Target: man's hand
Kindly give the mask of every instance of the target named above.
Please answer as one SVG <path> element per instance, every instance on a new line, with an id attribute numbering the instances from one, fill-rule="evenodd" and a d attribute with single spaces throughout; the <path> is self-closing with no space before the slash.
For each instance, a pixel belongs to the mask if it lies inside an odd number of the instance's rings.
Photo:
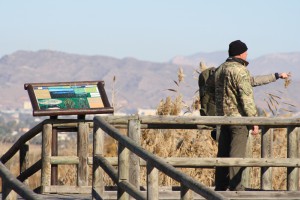
<path id="1" fill-rule="evenodd" d="M 252 129 L 252 133 L 251 131 L 252 135 L 257 135 L 259 132 L 259 126 L 255 125 L 254 125 Z"/>
<path id="2" fill-rule="evenodd" d="M 290 77 L 292 75 L 289 73 L 284 72 L 279 74 L 279 78 L 284 79 L 286 79 Z"/>

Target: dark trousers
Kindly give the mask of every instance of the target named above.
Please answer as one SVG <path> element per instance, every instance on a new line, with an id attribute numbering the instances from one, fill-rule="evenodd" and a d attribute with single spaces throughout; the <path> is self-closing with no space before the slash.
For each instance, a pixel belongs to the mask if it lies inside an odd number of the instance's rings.
<path id="1" fill-rule="evenodd" d="M 247 126 L 229 126 L 223 125 L 225 126 L 221 126 L 221 131 L 219 139 L 218 148 L 218 152 L 217 157 L 227 157 L 240 158 L 245 157 L 246 149 L 248 134 L 248 130 Z M 215 189 L 220 191 L 225 190 L 229 187 L 230 190 L 242 190 L 243 186 L 241 184 L 242 173 L 245 168 L 237 167 L 216 167 L 215 178 Z"/>

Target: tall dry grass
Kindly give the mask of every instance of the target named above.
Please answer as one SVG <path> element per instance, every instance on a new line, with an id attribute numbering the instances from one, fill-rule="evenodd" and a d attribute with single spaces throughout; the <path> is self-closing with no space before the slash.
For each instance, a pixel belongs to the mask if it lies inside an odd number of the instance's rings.
<path id="1" fill-rule="evenodd" d="M 198 157 L 216 157 L 217 150 L 217 146 L 215 141 L 210 137 L 210 131 L 190 130 L 143 130 L 141 143 L 142 147 L 154 154 L 163 158 L 170 157 L 188 157 L 192 159 Z M 196 179 L 202 183 L 208 186 L 213 186 L 214 180 L 214 169 L 203 169 L 199 168 L 195 169 L 188 168 L 186 169 L 181 169 L 182 171 Z M 160 185 L 165 186 L 177 185 L 179 184 L 169 177 L 161 173 L 160 172 L 159 183 Z M 146 178 L 145 171 L 143 171 L 142 182 L 144 185 L 146 182 Z"/>

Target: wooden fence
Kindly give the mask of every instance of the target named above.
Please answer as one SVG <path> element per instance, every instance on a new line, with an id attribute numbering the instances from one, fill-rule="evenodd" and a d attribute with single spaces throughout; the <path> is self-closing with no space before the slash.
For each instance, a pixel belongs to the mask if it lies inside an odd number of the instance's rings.
<path id="1" fill-rule="evenodd" d="M 181 193 L 174 198 L 189 199 L 196 196 L 212 199 L 227 199 L 223 192 L 217 193 L 178 171 L 175 167 L 195 167 L 238 166 L 251 167 L 256 166 L 261 168 L 261 190 L 272 190 L 272 167 L 287 167 L 287 191 L 272 192 L 274 198 L 299 195 L 299 165 L 300 167 L 298 128 L 300 124 L 300 118 L 269 118 L 257 117 L 253 118 L 205 117 L 159 116 L 106 116 L 104 117 L 95 117 L 94 121 L 81 119 L 48 119 L 39 124 L 23 135 L 0 159 L 3 164 L 10 160 L 16 153 L 20 152 L 20 174 L 17 178 L 21 183 L 41 169 L 41 185 L 34 191 L 42 193 L 88 193 L 92 192 L 94 199 L 105 199 L 110 195 L 105 189 L 102 173 L 106 172 L 118 186 L 117 198 L 126 199 L 131 196 L 137 199 L 154 199 L 163 198 L 158 190 L 158 170 L 180 183 Z M 140 146 L 140 135 L 141 129 L 197 129 L 202 125 L 223 125 L 221 124 L 242 125 L 259 125 L 262 129 L 261 158 L 179 158 L 159 158 L 144 150 Z M 77 132 L 77 156 L 58 156 L 57 149 L 57 136 L 61 132 Z M 272 158 L 272 142 L 273 128 L 287 128 L 287 158 Z M 77 165 L 77 171 L 77 181 L 75 186 L 57 185 L 57 165 Z M 40 133 L 42 134 L 42 152 L 41 159 L 29 166 L 28 155 L 29 150 L 28 141 Z M 118 141 L 118 158 L 107 158 L 103 156 L 103 143 L 105 133 Z M 140 166 L 147 166 L 147 186 L 146 191 L 140 190 Z M 4 185 L 3 191 L 15 190 L 20 196 L 26 189 L 18 189 L 12 183 Z M 93 157 L 88 156 L 88 136 L 93 130 Z M 93 165 L 93 186 L 88 186 L 89 172 L 88 165 Z M 128 137 L 122 135 L 113 127 L 128 128 Z M 245 183 L 250 182 L 247 174 L 242 178 Z M 1 173 L 2 180 L 8 181 L 3 173 Z M 112 166 L 118 165 L 118 171 Z M 242 193 L 234 193 L 235 197 Z M 254 197 L 259 193 L 255 192 Z M 174 194 L 168 193 L 169 196 Z"/>
<path id="2" fill-rule="evenodd" d="M 43 199 L 36 194 L 31 190 L 30 190 L 28 186 L 22 183 L 25 180 L 40 169 L 41 169 L 41 163 L 42 162 L 38 161 L 29 168 L 28 163 L 28 156 L 29 148 L 27 142 L 35 136 L 42 130 L 43 125 L 41 122 L 25 134 L 20 137 L 16 143 L 1 157 L 0 168 L 0 175 L 2 179 L 2 199 L 14 199 L 17 197 L 11 192 L 14 191 L 22 197 L 26 199 L 33 199 L 31 200 L 39 199 Z M 12 158 L 19 150 L 20 154 L 20 175 L 16 178 L 12 175 L 8 169 L 3 165 Z"/>
<path id="3" fill-rule="evenodd" d="M 92 165 L 91 158 L 88 157 L 88 135 L 91 131 L 93 126 L 91 120 L 77 119 L 47 119 L 37 125 L 19 138 L 13 145 L 1 158 L 1 162 L 4 164 L 10 160 L 15 155 L 19 152 L 20 171 L 20 175 L 18 175 L 16 180 L 18 184 L 27 180 L 31 176 L 41 170 L 41 185 L 34 189 L 35 192 L 40 193 L 91 193 L 91 186 L 88 186 L 88 165 Z M 58 147 L 57 143 L 58 141 L 57 137 L 59 132 L 77 132 L 77 156 L 58 156 Z M 64 185 L 58 186 L 57 178 L 58 176 L 58 165 L 71 165 L 69 164 L 77 165 L 77 174 L 73 175 L 78 178 L 75 186 L 65 186 Z M 29 156 L 30 140 L 40 134 L 42 135 L 42 151 L 41 158 L 34 163 L 29 163 Z M 7 183 L 2 185 L 4 193 L 1 194 L 6 197 L 2 199 L 10 199 L 6 191 L 13 189 L 19 194 L 19 193 L 23 194 L 20 188 L 15 189 L 15 185 L 8 184 L 5 174 L 1 174 L 1 178 Z M 24 184 L 22 188 L 28 188 Z M 5 165 L 3 169 L 4 171 Z"/>
<path id="4" fill-rule="evenodd" d="M 191 191 L 209 199 L 226 199 L 226 197 L 212 191 L 208 188 L 187 177 L 173 167 L 204 167 L 231 166 L 256 167 L 261 167 L 261 190 L 272 190 L 272 167 L 287 167 L 287 190 L 284 195 L 292 194 L 287 191 L 297 191 L 299 190 L 299 149 L 298 127 L 300 123 L 300 118 L 273 118 L 257 117 L 253 118 L 231 117 L 189 117 L 167 116 L 133 116 L 131 117 L 108 117 L 104 118 L 98 117 L 94 118 L 94 140 L 93 191 L 93 197 L 98 200 L 105 193 L 101 167 L 107 173 L 118 186 L 118 199 L 129 199 L 128 194 L 139 199 L 158 199 L 158 179 L 157 170 L 161 171 L 181 184 L 181 199 L 190 199 L 193 195 Z M 168 158 L 163 160 L 147 152 L 140 147 L 140 131 L 142 128 L 151 129 L 198 129 L 200 125 L 224 125 L 259 125 L 262 129 L 261 158 L 191 158 Z M 272 158 L 272 128 L 287 128 L 288 145 L 287 158 Z M 103 141 L 104 133 L 106 133 L 118 141 L 118 171 L 115 170 L 108 160 L 103 157 Z M 141 165 L 146 165 L 147 169 L 147 190 L 146 195 L 139 190 L 140 170 Z M 128 125 L 128 134 L 129 138 L 121 135 L 112 125 Z M 243 177 L 243 182 L 247 184 L 250 177 L 248 172 Z M 140 158 L 145 159 L 145 164 L 140 163 Z M 273 197 L 278 198 L 275 193 Z"/>
<path id="5" fill-rule="evenodd" d="M 14 177 L 10 172 L 3 164 L 4 163 L 0 162 L 0 176 L 2 180 L 2 199 L 11 199 L 11 196 L 9 196 L 11 192 L 11 190 L 15 191 L 17 194 L 26 199 L 37 200 L 41 200 L 42 198 L 31 190 L 24 184 Z"/>

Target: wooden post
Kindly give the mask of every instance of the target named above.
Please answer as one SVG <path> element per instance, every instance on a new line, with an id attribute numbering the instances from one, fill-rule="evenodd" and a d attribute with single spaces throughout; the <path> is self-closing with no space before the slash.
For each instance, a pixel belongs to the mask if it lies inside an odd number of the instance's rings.
<path id="1" fill-rule="evenodd" d="M 290 158 L 296 158 L 300 157 L 298 155 L 299 148 L 298 143 L 298 128 L 292 126 L 288 126 L 288 133 L 287 152 L 287 157 Z M 287 190 L 292 191 L 298 191 L 299 189 L 299 168 L 295 167 L 295 168 L 288 167 L 287 170 Z"/>
<path id="2" fill-rule="evenodd" d="M 104 132 L 98 126 L 97 128 L 94 124 L 93 139 L 93 172 L 92 191 L 92 195 L 93 199 L 103 199 L 104 191 L 104 185 L 103 174 L 104 174 L 102 169 L 98 166 L 97 162 L 95 162 L 95 155 L 99 155 L 103 156 L 104 144 Z"/>
<path id="3" fill-rule="evenodd" d="M 58 133 L 57 128 L 54 128 L 53 126 L 52 131 L 52 151 L 51 156 L 58 156 Z M 52 164 L 51 167 L 51 185 L 57 185 L 58 181 L 57 182 L 58 176 L 58 165 L 56 164 Z"/>
<path id="4" fill-rule="evenodd" d="M 78 133 L 77 137 L 78 139 L 77 152 L 79 160 L 79 163 L 77 167 L 77 185 L 80 186 L 87 186 L 88 184 L 88 161 L 87 163 L 88 157 L 88 136 L 89 128 L 88 123 L 80 122 L 79 123 Z"/>
<path id="5" fill-rule="evenodd" d="M 42 140 L 42 160 L 41 179 L 41 192 L 44 193 L 45 191 L 45 186 L 50 186 L 51 184 L 51 165 L 50 161 L 51 155 L 52 134 L 52 124 L 45 124 L 43 125 Z"/>
<path id="6" fill-rule="evenodd" d="M 268 127 L 263 127 L 262 131 L 261 144 L 261 157 L 264 158 L 272 158 L 273 137 L 273 129 L 271 129 Z M 272 168 L 270 167 L 262 167 L 261 170 L 261 189 L 266 190 L 272 190 Z"/>
<path id="7" fill-rule="evenodd" d="M 253 168 L 249 167 L 246 167 L 244 171 L 243 170 L 242 181 L 242 185 L 247 188 L 251 188 L 251 169 Z M 253 136 L 251 132 L 253 131 L 249 131 L 248 139 L 247 142 L 246 153 L 245 157 L 248 158 L 252 158 L 253 156 Z"/>
<path id="8" fill-rule="evenodd" d="M 140 160 L 138 156 L 132 152 L 130 150 L 129 155 L 129 182 L 133 185 L 139 190 L 140 188 Z M 134 120 L 129 120 L 128 130 L 128 134 L 131 139 L 137 144 L 140 145 L 140 131 L 141 129 L 139 120 L 133 119 Z"/>
<path id="9" fill-rule="evenodd" d="M 128 169 L 129 165 L 128 154 L 129 156 L 128 149 L 126 149 L 119 141 L 118 146 L 118 181 L 120 182 L 129 180 L 129 171 Z M 129 195 L 122 189 L 119 187 L 118 186 L 117 197 L 120 200 L 127 200 L 129 199 Z"/>
<path id="10" fill-rule="evenodd" d="M 20 174 L 25 171 L 26 171 L 27 167 L 28 169 L 29 163 L 29 147 L 28 143 L 30 142 L 26 142 L 25 144 L 21 146 L 20 151 L 20 155 L 19 159 L 20 163 Z M 24 182 L 23 180 L 24 184 L 29 185 L 29 183 L 27 179 Z"/>
<path id="11" fill-rule="evenodd" d="M 158 181 L 158 170 L 152 166 L 150 162 L 147 162 L 147 199 L 150 200 L 158 200 L 159 198 Z"/>
<path id="12" fill-rule="evenodd" d="M 190 190 L 182 184 L 181 185 L 181 189 L 180 187 L 181 191 L 180 192 L 181 196 L 181 200 L 191 200 L 195 199 L 193 197 L 193 192 L 194 191 Z"/>

